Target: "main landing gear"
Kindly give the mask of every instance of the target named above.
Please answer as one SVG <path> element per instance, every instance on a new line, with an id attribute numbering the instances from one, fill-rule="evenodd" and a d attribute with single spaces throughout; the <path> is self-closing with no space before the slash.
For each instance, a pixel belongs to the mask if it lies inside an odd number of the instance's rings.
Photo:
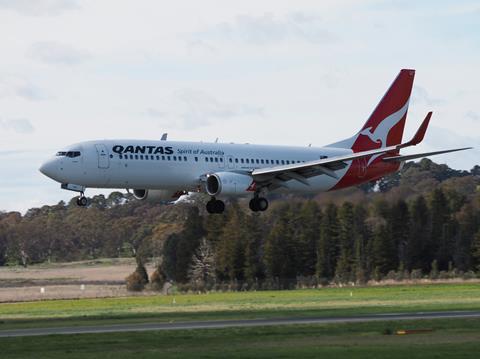
<path id="1" fill-rule="evenodd" d="M 215 199 L 215 197 L 212 197 L 211 199 L 206 205 L 207 212 L 211 214 L 218 214 L 223 213 L 225 209 L 225 205 L 223 201 Z"/>
<path id="2" fill-rule="evenodd" d="M 88 204 L 88 199 L 85 197 L 83 191 L 80 196 L 80 197 L 77 198 L 76 202 L 79 207 L 86 207 Z"/>
<path id="3" fill-rule="evenodd" d="M 262 212 L 267 210 L 269 205 L 268 200 L 264 198 L 256 195 L 250 200 L 249 205 L 250 209 L 254 212 L 262 211 Z M 225 205 L 223 201 L 218 200 L 213 196 L 210 201 L 207 202 L 206 207 L 208 213 L 213 214 L 218 214 L 223 213 L 225 209 Z"/>
<path id="4" fill-rule="evenodd" d="M 249 205 L 250 209 L 254 212 L 263 211 L 267 210 L 269 204 L 267 200 L 268 199 L 266 199 L 262 197 L 258 197 L 258 195 L 257 195 L 252 199 L 250 200 Z"/>

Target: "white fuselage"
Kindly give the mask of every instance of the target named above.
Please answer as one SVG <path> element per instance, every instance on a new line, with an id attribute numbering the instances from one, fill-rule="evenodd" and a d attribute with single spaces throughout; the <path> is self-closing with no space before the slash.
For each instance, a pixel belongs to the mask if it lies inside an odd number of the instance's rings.
<path id="1" fill-rule="evenodd" d="M 84 142 L 70 146 L 42 165 L 41 172 L 63 184 L 72 184 L 89 188 L 101 188 L 164 189 L 174 191 L 203 191 L 204 180 L 209 174 L 221 172 L 251 173 L 254 169 L 267 168 L 301 162 L 305 162 L 352 153 L 351 149 L 333 148 L 297 147 L 241 144 L 165 141 L 119 140 L 102 140 Z M 337 184 L 338 179 L 327 176 L 316 176 L 307 179 L 308 185 L 294 180 L 288 181 L 284 187 L 293 192 L 308 192 L 327 191 Z M 347 170 L 348 166 L 337 172 L 340 179 Z"/>

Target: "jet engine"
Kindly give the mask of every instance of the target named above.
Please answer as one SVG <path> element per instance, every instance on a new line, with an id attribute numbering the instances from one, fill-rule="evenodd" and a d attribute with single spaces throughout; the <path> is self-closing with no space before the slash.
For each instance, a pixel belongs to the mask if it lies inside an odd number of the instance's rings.
<path id="1" fill-rule="evenodd" d="M 138 200 L 144 200 L 149 199 L 161 201 L 173 201 L 177 199 L 180 195 L 184 194 L 184 191 L 179 191 L 177 192 L 169 190 L 159 190 L 137 189 L 133 189 L 133 196 Z"/>
<path id="2" fill-rule="evenodd" d="M 208 194 L 212 196 L 223 195 L 237 195 L 246 194 L 253 191 L 254 183 L 252 178 L 250 175 L 240 174 L 232 172 L 219 172 L 210 175 L 207 177 L 206 186 L 206 190 Z"/>

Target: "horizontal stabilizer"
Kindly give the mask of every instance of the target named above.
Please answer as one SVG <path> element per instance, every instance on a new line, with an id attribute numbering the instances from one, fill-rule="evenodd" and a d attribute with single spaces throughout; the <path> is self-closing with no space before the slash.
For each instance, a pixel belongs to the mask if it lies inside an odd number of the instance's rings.
<path id="1" fill-rule="evenodd" d="M 426 157 L 436 155 L 465 150 L 472 149 L 472 147 L 468 147 L 464 148 L 454 149 L 438 151 L 422 153 L 409 155 L 386 157 L 382 160 L 388 162 L 393 161 L 404 161 L 409 160 Z"/>

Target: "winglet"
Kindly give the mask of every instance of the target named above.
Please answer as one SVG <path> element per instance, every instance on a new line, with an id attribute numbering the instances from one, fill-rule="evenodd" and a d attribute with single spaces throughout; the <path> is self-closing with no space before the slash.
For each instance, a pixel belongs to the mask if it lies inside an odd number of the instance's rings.
<path id="1" fill-rule="evenodd" d="M 161 137 L 161 141 L 166 141 L 168 136 L 168 133 L 163 133 Z"/>
<path id="2" fill-rule="evenodd" d="M 414 146 L 418 144 L 423 140 L 430 121 L 432 114 L 431 110 L 426 116 L 413 138 L 409 141 L 401 145 L 402 148 L 410 146 Z"/>

